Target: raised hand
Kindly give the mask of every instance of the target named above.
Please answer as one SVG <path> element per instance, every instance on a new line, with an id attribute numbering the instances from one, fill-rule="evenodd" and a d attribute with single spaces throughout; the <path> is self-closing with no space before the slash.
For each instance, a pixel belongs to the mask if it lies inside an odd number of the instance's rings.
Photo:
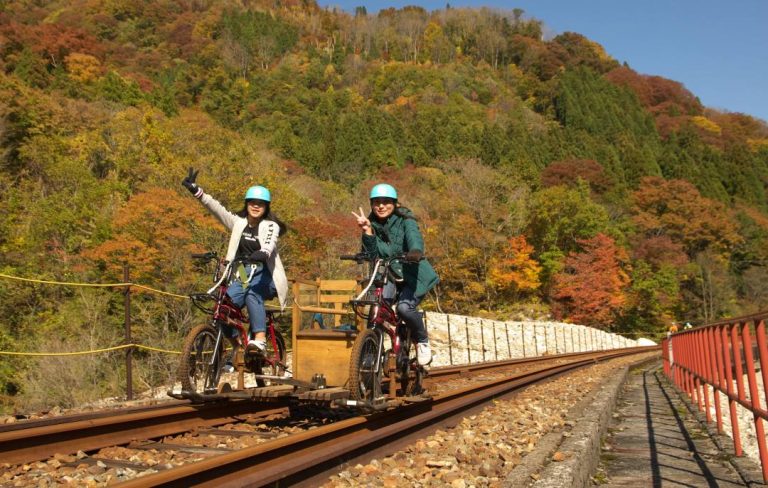
<path id="1" fill-rule="evenodd" d="M 366 217 L 362 207 L 359 207 L 359 215 L 354 211 L 351 212 L 356 219 L 358 225 L 364 233 L 369 235 L 373 235 L 371 224 L 368 218 Z"/>
<path id="2" fill-rule="evenodd" d="M 186 187 L 190 192 L 192 194 L 196 196 L 200 190 L 199 186 L 195 182 L 196 178 L 198 174 L 199 170 L 195 170 L 190 166 L 188 175 L 182 180 L 182 185 Z"/>

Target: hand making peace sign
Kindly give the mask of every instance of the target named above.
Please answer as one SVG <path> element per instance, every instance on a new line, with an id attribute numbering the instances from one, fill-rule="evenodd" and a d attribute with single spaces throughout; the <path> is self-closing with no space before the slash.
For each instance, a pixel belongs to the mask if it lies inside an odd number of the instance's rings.
<path id="1" fill-rule="evenodd" d="M 357 225 L 361 228 L 362 231 L 368 235 L 373 235 L 373 231 L 371 225 L 370 220 L 366 217 L 362 207 L 359 207 L 359 215 L 354 211 L 351 212 L 355 217 L 357 221 Z"/>

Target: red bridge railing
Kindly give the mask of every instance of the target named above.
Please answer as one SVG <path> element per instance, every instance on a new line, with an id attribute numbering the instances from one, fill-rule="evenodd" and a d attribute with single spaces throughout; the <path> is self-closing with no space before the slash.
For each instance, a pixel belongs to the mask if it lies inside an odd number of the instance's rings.
<path id="1" fill-rule="evenodd" d="M 761 399 L 768 399 L 768 350 L 765 322 L 768 317 L 768 312 L 731 319 L 675 333 L 662 342 L 664 372 L 675 384 L 689 395 L 700 411 L 704 411 L 708 422 L 712 422 L 712 402 L 714 407 L 718 432 L 723 433 L 723 416 L 719 395 L 724 395 L 727 400 L 735 455 L 743 456 L 743 449 L 738 420 L 737 405 L 744 407 L 752 414 L 764 482 L 768 482 L 768 453 L 763 422 L 768 419 L 768 411 L 762 406 Z M 758 370 L 762 374 L 759 382 L 757 374 Z M 745 388 L 745 375 L 748 383 Z"/>

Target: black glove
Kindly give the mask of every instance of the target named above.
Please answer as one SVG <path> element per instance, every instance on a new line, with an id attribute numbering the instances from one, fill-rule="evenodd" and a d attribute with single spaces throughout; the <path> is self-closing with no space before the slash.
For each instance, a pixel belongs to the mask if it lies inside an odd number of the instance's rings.
<path id="1" fill-rule="evenodd" d="M 407 252 L 404 259 L 406 262 L 415 263 L 419 262 L 420 260 L 423 256 L 423 252 L 419 250 L 414 249 Z"/>
<path id="2" fill-rule="evenodd" d="M 269 256 L 266 252 L 262 250 L 258 250 L 251 253 L 248 259 L 248 263 L 255 263 L 260 262 L 264 263 L 268 260 Z"/>
<path id="3" fill-rule="evenodd" d="M 198 185 L 195 182 L 199 170 L 195 171 L 192 167 L 190 167 L 188 176 L 183 179 L 182 184 L 184 186 L 189 190 L 191 194 L 197 196 L 197 194 L 200 189 Z"/>

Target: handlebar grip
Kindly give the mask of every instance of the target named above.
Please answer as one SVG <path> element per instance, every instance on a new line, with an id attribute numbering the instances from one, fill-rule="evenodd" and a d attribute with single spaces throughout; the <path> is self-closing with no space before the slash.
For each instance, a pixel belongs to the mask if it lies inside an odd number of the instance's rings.
<path id="1" fill-rule="evenodd" d="M 194 259 L 206 260 L 210 260 L 214 259 L 218 256 L 216 252 L 205 252 L 207 253 L 199 254 L 194 253 L 190 256 Z"/>
<path id="2" fill-rule="evenodd" d="M 360 259 L 360 257 L 356 255 L 343 255 L 339 256 L 340 261 L 341 260 L 356 260 Z"/>

